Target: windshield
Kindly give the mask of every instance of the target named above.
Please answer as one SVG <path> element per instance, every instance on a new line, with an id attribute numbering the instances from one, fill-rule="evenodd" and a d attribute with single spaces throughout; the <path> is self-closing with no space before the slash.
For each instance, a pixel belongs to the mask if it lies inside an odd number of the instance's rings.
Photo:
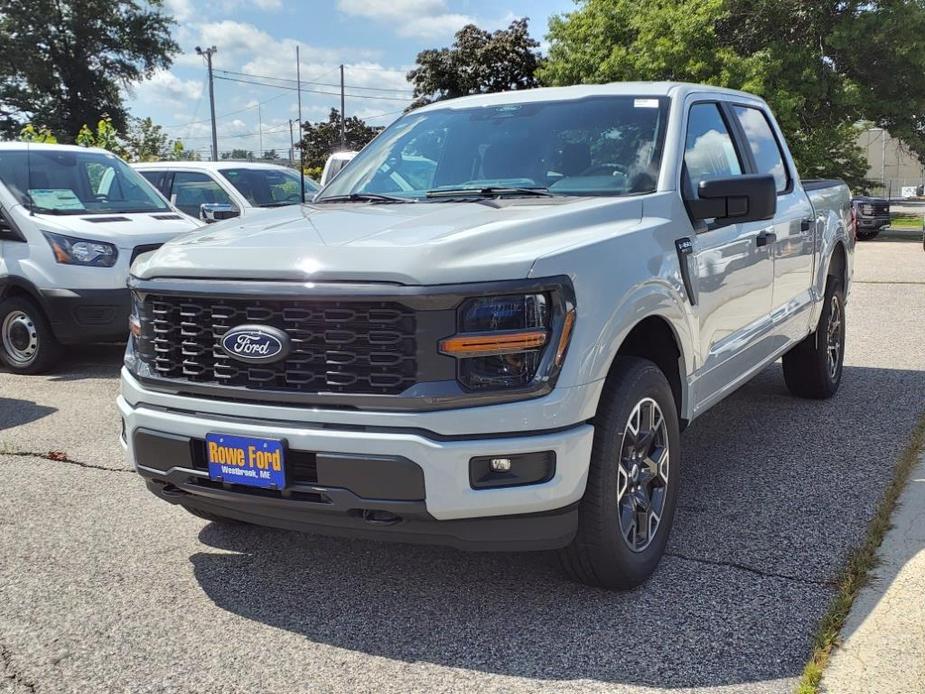
<path id="1" fill-rule="evenodd" d="M 532 188 L 563 195 L 626 195 L 655 191 L 668 110 L 668 98 L 612 96 L 573 100 L 499 105 L 461 109 L 447 109 L 408 114 L 391 126 L 362 151 L 346 169 L 326 187 L 316 200 L 361 194 L 384 194 L 410 200 L 428 199 L 433 202 L 453 197 L 433 194 L 438 191 L 467 190 L 492 192 L 504 189 L 513 194 Z"/>
<path id="2" fill-rule="evenodd" d="M 169 211 L 169 206 L 147 181 L 115 155 L 100 152 L 33 148 L 29 150 L 0 150 L 0 180 L 20 203 L 40 213 L 55 214 L 82 214 L 152 212 Z"/>
<path id="3" fill-rule="evenodd" d="M 301 190 L 298 172 L 280 167 L 275 169 L 233 168 L 219 170 L 221 174 L 255 207 L 273 207 L 301 203 Z M 306 198 L 310 198 L 318 189 L 318 185 L 305 176 L 305 188 Z"/>

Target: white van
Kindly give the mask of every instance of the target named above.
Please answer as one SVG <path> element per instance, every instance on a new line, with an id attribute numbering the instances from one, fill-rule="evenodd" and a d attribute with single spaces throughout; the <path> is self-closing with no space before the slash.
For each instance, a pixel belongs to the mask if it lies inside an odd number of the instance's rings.
<path id="1" fill-rule="evenodd" d="M 12 372 L 37 373 L 53 368 L 64 344 L 122 340 L 127 337 L 130 298 L 126 283 L 131 262 L 141 253 L 153 250 L 175 236 L 197 228 L 201 224 L 172 207 L 157 191 L 118 157 L 104 150 L 72 146 L 0 142 L 0 359 Z"/>
<path id="2" fill-rule="evenodd" d="M 169 161 L 136 163 L 131 165 L 180 210 L 205 222 L 212 222 L 239 216 L 250 217 L 270 209 L 300 203 L 302 194 L 298 171 L 284 166 L 255 162 L 223 160 L 218 162 L 186 161 Z M 318 184 L 304 176 L 305 200 L 310 201 L 319 190 Z"/>
<path id="3" fill-rule="evenodd" d="M 323 187 L 329 183 L 334 178 L 359 153 L 355 151 L 341 151 L 332 153 L 326 161 L 323 169 L 320 184 Z"/>

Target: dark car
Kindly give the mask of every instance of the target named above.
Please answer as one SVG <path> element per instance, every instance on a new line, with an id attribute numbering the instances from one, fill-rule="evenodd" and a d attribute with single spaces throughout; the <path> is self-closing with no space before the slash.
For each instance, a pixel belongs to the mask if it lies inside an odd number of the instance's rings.
<path id="1" fill-rule="evenodd" d="M 852 202 L 856 215 L 857 225 L 857 239 L 862 240 L 869 240 L 877 236 L 883 227 L 890 225 L 890 201 L 886 199 L 863 196 L 854 198 Z"/>

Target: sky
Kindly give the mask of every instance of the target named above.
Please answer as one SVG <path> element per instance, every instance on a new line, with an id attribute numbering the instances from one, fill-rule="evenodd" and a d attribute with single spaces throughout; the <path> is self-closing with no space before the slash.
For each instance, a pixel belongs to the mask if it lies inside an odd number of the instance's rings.
<path id="1" fill-rule="evenodd" d="M 275 149 L 284 157 L 289 147 L 289 120 L 298 118 L 296 91 L 232 80 L 260 81 L 294 88 L 296 75 L 296 46 L 300 46 L 303 121 L 325 120 L 331 107 L 339 107 L 339 64 L 345 64 L 346 114 L 362 116 L 370 125 L 388 125 L 411 102 L 411 88 L 405 77 L 420 50 L 450 46 L 455 31 L 469 22 L 490 30 L 506 27 L 512 19 L 529 16 L 531 36 L 543 42 L 550 16 L 574 9 L 572 0 L 254 0 L 165 0 L 165 10 L 177 20 L 172 34 L 182 49 L 170 69 L 156 72 L 153 77 L 129 90 L 127 104 L 133 117 L 149 117 L 164 127 L 171 139 L 179 139 L 208 158 L 210 143 L 208 84 L 204 59 L 195 53 L 195 47 L 216 46 L 214 87 L 220 152 L 238 148 L 254 151 Z"/>

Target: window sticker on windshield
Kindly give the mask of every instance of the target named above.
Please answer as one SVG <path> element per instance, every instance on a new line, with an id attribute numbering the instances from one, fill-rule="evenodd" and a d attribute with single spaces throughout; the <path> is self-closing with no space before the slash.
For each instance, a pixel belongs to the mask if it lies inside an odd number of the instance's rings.
<path id="1" fill-rule="evenodd" d="M 86 210 L 85 206 L 77 196 L 72 189 L 29 189 L 28 192 L 35 206 L 51 210 Z"/>
<path id="2" fill-rule="evenodd" d="M 658 108 L 659 104 L 658 99 L 634 99 L 634 108 Z"/>

